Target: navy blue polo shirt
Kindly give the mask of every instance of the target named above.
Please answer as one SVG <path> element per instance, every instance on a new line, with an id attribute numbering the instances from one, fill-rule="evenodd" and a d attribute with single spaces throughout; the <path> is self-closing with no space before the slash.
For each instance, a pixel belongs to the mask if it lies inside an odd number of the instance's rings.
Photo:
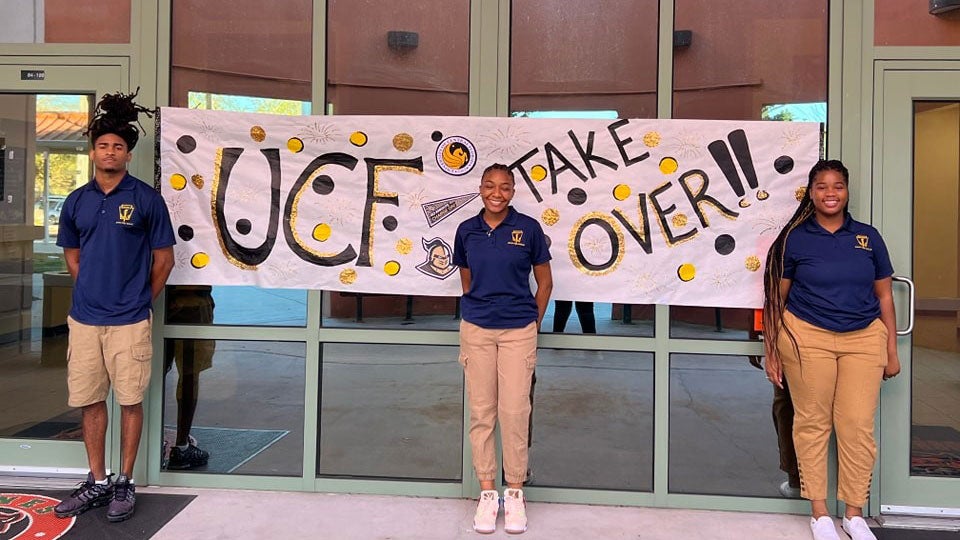
<path id="1" fill-rule="evenodd" d="M 127 174 L 114 190 L 105 195 L 94 179 L 72 192 L 63 203 L 57 241 L 59 247 L 80 249 L 79 271 L 73 292 L 70 316 L 87 325 L 110 326 L 136 323 L 148 319 L 152 303 L 150 279 L 153 250 L 175 245 L 174 233 L 167 208 L 160 194 L 150 186 Z"/>
<path id="2" fill-rule="evenodd" d="M 871 226 L 855 221 L 848 214 L 841 228 L 832 234 L 821 227 L 814 216 L 798 226 L 788 235 L 785 248 L 783 277 L 792 281 L 787 300 L 787 309 L 800 319 L 822 328 L 837 332 L 846 332 L 864 328 L 880 316 L 879 301 L 875 293 L 874 281 L 892 276 L 893 270 L 887 249 L 878 231 Z"/>
<path id="3" fill-rule="evenodd" d="M 484 328 L 522 328 L 535 321 L 539 314 L 535 299 L 530 289 L 530 274 L 533 266 L 547 262 L 551 259 L 545 236 L 539 223 L 532 218 L 516 211 L 513 207 L 509 207 L 507 215 L 503 222 L 493 230 L 483 219 L 483 211 L 459 225 L 455 237 L 453 263 L 460 267 L 469 269 L 471 273 L 470 290 L 461 298 L 461 315 L 464 320 Z"/>

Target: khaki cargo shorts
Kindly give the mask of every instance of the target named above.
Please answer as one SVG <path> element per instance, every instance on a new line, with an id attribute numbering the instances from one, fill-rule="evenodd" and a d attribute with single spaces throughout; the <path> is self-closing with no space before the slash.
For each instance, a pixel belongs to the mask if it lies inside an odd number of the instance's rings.
<path id="1" fill-rule="evenodd" d="M 153 350 L 151 331 L 152 318 L 134 324 L 114 326 L 90 326 L 67 317 L 69 331 L 67 359 L 69 407 L 83 407 L 105 400 L 112 384 L 117 402 L 121 405 L 134 405 L 142 402 L 150 377 Z"/>

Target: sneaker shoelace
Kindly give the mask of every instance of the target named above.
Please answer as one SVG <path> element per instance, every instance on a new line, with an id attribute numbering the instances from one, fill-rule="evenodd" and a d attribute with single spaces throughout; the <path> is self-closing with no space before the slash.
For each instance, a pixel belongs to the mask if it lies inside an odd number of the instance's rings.
<path id="1" fill-rule="evenodd" d="M 91 483 L 85 481 L 80 483 L 71 495 L 71 496 L 79 499 L 85 502 L 106 495 L 110 486 L 109 483 L 102 485 L 95 482 Z"/>
<path id="2" fill-rule="evenodd" d="M 115 500 L 125 500 L 132 499 L 134 492 L 134 486 L 129 481 L 127 482 L 119 483 L 115 485 L 115 492 L 114 496 Z"/>

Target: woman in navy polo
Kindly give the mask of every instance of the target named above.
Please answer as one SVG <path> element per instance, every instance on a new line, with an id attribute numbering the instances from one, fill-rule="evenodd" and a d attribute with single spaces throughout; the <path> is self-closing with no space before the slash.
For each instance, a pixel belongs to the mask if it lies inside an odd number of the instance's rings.
<path id="1" fill-rule="evenodd" d="M 765 274 L 765 315 L 766 371 L 769 381 L 782 388 L 784 375 L 789 386 L 795 411 L 793 434 L 798 458 L 802 496 L 812 502 L 811 529 L 815 540 L 840 540 L 826 505 L 828 440 L 834 428 L 837 435 L 839 471 L 837 497 L 847 505 L 841 527 L 855 540 L 876 540 L 862 516 L 862 508 L 867 500 L 876 453 L 873 429 L 881 381 L 901 371 L 896 346 L 895 315 L 891 288 L 893 271 L 885 244 L 875 228 L 852 219 L 848 212 L 848 171 L 839 160 L 819 161 L 810 172 L 806 193 L 795 213 L 768 252 Z"/>
<path id="2" fill-rule="evenodd" d="M 479 189 L 484 208 L 479 214 L 461 223 L 456 232 L 453 261 L 459 267 L 463 291 L 461 302 L 460 361 L 464 368 L 471 416 L 469 432 L 474 466 L 482 491 L 474 522 L 475 531 L 483 533 L 495 532 L 500 499 L 495 488 L 494 426 L 500 421 L 504 474 L 508 487 L 504 492 L 505 531 L 519 534 L 526 530 L 525 503 L 521 487 L 527 476 L 531 380 L 536 362 L 537 335 L 552 289 L 549 251 L 545 235 L 537 220 L 516 211 L 510 204 L 514 194 L 514 175 L 504 164 L 493 164 L 483 172 Z M 529 278 L 532 269 L 537 286 L 536 295 L 531 292 Z"/>

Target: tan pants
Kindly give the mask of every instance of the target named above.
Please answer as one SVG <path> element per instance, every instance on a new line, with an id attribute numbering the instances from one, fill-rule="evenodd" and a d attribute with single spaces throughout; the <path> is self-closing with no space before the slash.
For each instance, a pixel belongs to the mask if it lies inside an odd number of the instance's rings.
<path id="1" fill-rule="evenodd" d="M 502 440 L 504 476 L 508 483 L 521 483 L 526 480 L 528 461 L 528 428 L 531 409 L 530 395 L 531 381 L 536 362 L 537 333 L 536 322 L 518 329 L 486 329 L 465 321 L 460 322 L 460 363 L 464 367 L 470 414 L 469 436 L 472 450 L 473 464 L 478 480 L 494 480 L 496 471 L 494 428 L 499 419 Z"/>
<path id="2" fill-rule="evenodd" d="M 150 379 L 152 354 L 151 319 L 128 325 L 110 326 L 92 326 L 81 323 L 68 316 L 68 326 L 69 330 L 67 360 L 69 398 L 67 403 L 72 407 L 82 407 L 104 401 L 112 382 L 117 402 L 122 406 L 140 404 Z"/>
<path id="3" fill-rule="evenodd" d="M 873 431 L 880 387 L 887 360 L 886 348 L 888 331 L 879 318 L 862 330 L 839 333 L 820 328 L 799 319 L 787 311 L 784 315 L 784 325 L 790 329 L 797 340 L 799 357 L 786 331 L 781 332 L 777 349 L 790 390 L 795 411 L 793 434 L 799 466 L 802 497 L 812 500 L 827 499 L 827 448 L 832 429 L 836 429 L 838 452 L 838 498 L 849 505 L 863 507 L 868 495 L 876 454 L 876 448 Z"/>

